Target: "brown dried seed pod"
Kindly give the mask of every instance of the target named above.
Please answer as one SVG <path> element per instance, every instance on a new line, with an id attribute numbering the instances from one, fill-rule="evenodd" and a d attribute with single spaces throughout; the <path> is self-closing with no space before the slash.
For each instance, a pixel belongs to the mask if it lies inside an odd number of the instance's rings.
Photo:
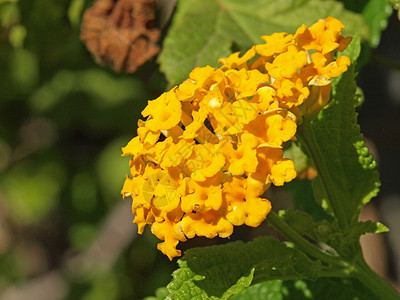
<path id="1" fill-rule="evenodd" d="M 153 26 L 154 18 L 155 0 L 97 0 L 92 7 L 84 13 L 81 29 L 81 39 L 86 45 L 88 49 L 95 57 L 98 62 L 102 64 L 110 65 L 117 71 L 133 72 L 146 61 L 159 53 L 160 48 L 156 43 L 160 36 L 160 30 Z"/>

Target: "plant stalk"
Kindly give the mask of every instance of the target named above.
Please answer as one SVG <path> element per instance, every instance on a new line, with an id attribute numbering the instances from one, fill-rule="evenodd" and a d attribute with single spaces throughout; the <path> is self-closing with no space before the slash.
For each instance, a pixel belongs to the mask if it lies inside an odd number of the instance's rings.
<path id="1" fill-rule="evenodd" d="M 296 232 L 290 232 L 291 228 L 281 220 L 281 225 L 278 216 L 272 215 L 270 220 L 279 226 L 275 227 L 287 238 L 301 248 L 304 252 L 329 264 L 337 266 L 339 263 L 346 265 L 344 274 L 349 274 L 349 276 L 358 279 L 364 286 L 368 288 L 381 299 L 390 300 L 400 300 L 400 294 L 386 281 L 378 275 L 368 266 L 363 257 L 361 252 L 357 256 L 355 262 L 351 263 L 340 257 L 335 257 L 324 252 L 317 247 L 309 243 L 300 236 L 296 236 Z M 313 131 L 310 121 L 306 120 L 300 127 L 297 135 L 306 148 L 314 163 L 323 186 L 328 201 L 339 224 L 340 228 L 345 229 L 348 225 L 345 209 L 341 204 L 343 200 L 338 198 L 329 172 Z"/>
<path id="2" fill-rule="evenodd" d="M 346 213 L 344 207 L 340 204 L 343 199 L 339 199 L 336 195 L 335 189 L 329 172 L 317 141 L 310 121 L 305 120 L 303 124 L 298 127 L 298 131 L 297 135 L 305 147 L 307 151 L 312 159 L 316 168 L 318 175 L 322 183 L 325 193 L 328 202 L 332 209 L 334 214 L 338 221 L 340 228 L 344 229 L 348 226 L 348 221 L 346 217 Z"/>
<path id="3" fill-rule="evenodd" d="M 380 299 L 391 300 L 400 300 L 400 293 L 385 280 L 373 271 L 367 264 L 361 254 L 356 262 L 356 266 L 354 272 L 353 277 L 357 278 L 363 285 L 367 287 L 377 295 Z"/>
<path id="4" fill-rule="evenodd" d="M 327 253 L 323 250 L 305 239 L 295 231 L 278 216 L 275 212 L 271 211 L 268 216 L 268 220 L 272 226 L 282 234 L 286 238 L 293 243 L 306 254 L 318 259 L 323 262 L 327 263 L 328 265 L 332 265 L 341 267 L 345 270 L 348 266 L 347 263 L 342 260 L 337 256 L 332 255 Z"/>
<path id="5" fill-rule="evenodd" d="M 362 284 L 368 288 L 381 299 L 390 300 L 400 300 L 400 294 L 391 285 L 372 270 L 366 263 L 361 253 L 359 256 L 354 266 L 352 265 L 339 256 L 334 256 L 325 252 L 305 239 L 296 232 L 278 216 L 275 212 L 271 211 L 268 216 L 268 220 L 272 226 L 282 234 L 286 238 L 293 243 L 306 254 L 326 263 L 331 267 L 320 274 L 320 277 L 337 277 L 346 278 L 350 277 L 358 279 Z M 261 274 L 257 276 L 256 275 L 254 283 L 263 282 L 262 274 Z M 297 279 L 299 278 L 284 278 L 284 280 Z"/>

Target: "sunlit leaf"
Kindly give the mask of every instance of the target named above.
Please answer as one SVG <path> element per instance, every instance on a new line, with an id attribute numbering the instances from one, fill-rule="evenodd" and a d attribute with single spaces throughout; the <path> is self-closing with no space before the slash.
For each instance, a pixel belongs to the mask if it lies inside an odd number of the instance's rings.
<path id="1" fill-rule="evenodd" d="M 360 33 L 364 38 L 369 39 L 369 28 L 362 16 L 345 9 L 341 3 L 334 1 L 296 0 L 285 0 L 281 1 L 265 0 L 244 1 L 238 0 L 215 0 L 205 1 L 187 0 L 180 1 L 172 25 L 164 42 L 164 48 L 159 58 L 161 69 L 166 75 L 171 84 L 176 84 L 184 80 L 193 68 L 208 65 L 216 66 L 219 58 L 228 56 L 232 51 L 233 44 L 241 50 L 246 50 L 254 44 L 261 43 L 260 36 L 271 34 L 275 32 L 287 32 L 292 33 L 303 23 L 309 26 L 320 19 L 331 15 L 340 19 L 346 26 L 346 34 Z"/>
<path id="2" fill-rule="evenodd" d="M 173 273 L 174 280 L 166 287 L 170 294 L 168 299 L 185 299 L 197 297 L 203 299 L 208 297 L 212 299 L 223 298 L 239 292 L 251 283 L 254 271 L 254 281 L 279 279 L 284 278 L 288 279 L 317 277 L 320 271 L 321 265 L 319 261 L 312 261 L 301 252 L 289 247 L 270 237 L 262 237 L 248 243 L 244 243 L 240 241 L 219 246 L 196 248 L 187 251 L 182 259 L 178 260 L 180 268 Z"/>

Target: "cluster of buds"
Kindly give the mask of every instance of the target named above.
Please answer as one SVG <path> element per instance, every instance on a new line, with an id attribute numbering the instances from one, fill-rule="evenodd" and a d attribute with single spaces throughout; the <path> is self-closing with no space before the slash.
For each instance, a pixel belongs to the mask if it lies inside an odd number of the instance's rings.
<path id="1" fill-rule="evenodd" d="M 309 27 L 302 25 L 295 34 L 279 33 L 261 37 L 266 43 L 254 46 L 240 57 L 238 52 L 220 60 L 222 67 L 216 68 L 208 66 L 194 69 L 183 83 L 149 102 L 142 114 L 146 121 L 139 120 L 137 134 L 122 150 L 124 156 L 131 155 L 130 165 L 131 177 L 127 176 L 122 192 L 123 197 L 133 197 L 132 210 L 140 234 L 148 224 L 155 236 L 164 241 L 158 244 L 158 248 L 171 259 L 182 254 L 176 247 L 179 243 L 195 236 L 216 237 L 227 237 L 232 234 L 234 226 L 246 225 L 256 227 L 264 221 L 271 209 L 271 203 L 261 195 L 272 185 L 280 186 L 296 177 L 293 161 L 283 157 L 283 143 L 295 139 L 297 126 L 303 117 L 315 114 L 330 100 L 330 79 L 346 71 L 351 61 L 344 55 L 334 60 L 334 50 L 344 51 L 351 38 L 342 38 L 341 31 L 344 26 L 340 21 L 330 16 Z"/>

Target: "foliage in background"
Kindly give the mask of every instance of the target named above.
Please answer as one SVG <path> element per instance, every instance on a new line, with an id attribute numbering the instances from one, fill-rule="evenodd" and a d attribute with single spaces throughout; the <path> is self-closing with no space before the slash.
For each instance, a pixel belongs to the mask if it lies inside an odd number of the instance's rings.
<path id="1" fill-rule="evenodd" d="M 362 37 L 361 63 L 367 61 L 369 50 L 379 44 L 381 31 L 385 28 L 391 9 L 386 0 L 354 1 L 320 1 L 312 0 L 278 1 L 260 0 L 247 2 L 238 0 L 202 1 L 188 0 L 180 1 L 163 41 L 163 50 L 158 59 L 166 81 L 154 61 L 148 62 L 133 75 L 118 74 L 98 66 L 79 40 L 80 24 L 83 12 L 94 1 L 84 0 L 0 0 L 0 290 L 55 269 L 63 270 L 68 289 L 66 299 L 131 299 L 153 294 L 155 288 L 166 285 L 176 264 L 168 262 L 156 249 L 157 240 L 149 233 L 134 241 L 118 258 L 110 270 L 70 276 L 65 270 L 64 259 L 75 253 L 87 250 L 95 239 L 107 214 L 121 201 L 119 193 L 128 162 L 120 156 L 120 146 L 126 143 L 136 128 L 136 120 L 149 99 L 153 99 L 166 89 L 167 81 L 171 85 L 181 82 L 195 66 L 215 65 L 218 58 L 229 55 L 232 51 L 247 50 L 252 44 L 260 42 L 259 36 L 283 31 L 291 32 L 302 23 L 308 25 L 330 14 L 343 20 L 349 35 L 357 33 Z M 169 295 L 179 295 L 227 297 L 236 293 L 231 299 L 258 299 L 269 293 L 273 299 L 295 298 L 304 299 L 325 297 L 342 298 L 344 290 L 348 298 L 371 299 L 371 294 L 361 288 L 358 281 L 350 279 L 330 279 L 304 280 L 322 273 L 321 261 L 315 260 L 305 265 L 304 255 L 291 245 L 280 244 L 271 238 L 259 238 L 248 244 L 240 242 L 216 248 L 200 248 L 187 251 L 168 287 L 157 290 L 157 298 L 162 299 Z M 302 220 L 296 231 L 317 240 L 328 231 L 326 243 L 341 252 L 360 235 L 366 232 L 384 230 L 377 225 L 366 224 L 354 225 L 346 234 L 353 237 L 345 240 L 332 225 L 326 212 L 299 192 L 299 187 L 310 192 L 309 184 L 299 180 L 291 186 L 298 205 L 306 210 L 313 209 L 313 219 L 288 211 L 280 215 L 286 223 L 293 224 L 293 218 Z M 376 193 L 374 174 L 365 190 L 352 190 L 352 195 L 358 196 L 354 203 L 349 203 L 345 222 L 352 222 L 361 205 Z M 371 158 L 361 143 L 356 144 L 352 156 L 362 159 L 356 174 L 370 173 Z M 239 260 L 235 255 L 228 255 L 221 266 L 219 259 L 230 249 L 253 256 L 255 264 L 250 260 L 241 265 L 226 262 Z M 354 126 L 354 103 L 341 112 L 345 121 L 351 123 L 355 132 L 347 133 L 359 141 L 360 135 Z M 246 289 L 262 270 L 269 270 L 268 280 L 287 276 L 288 281 L 276 280 L 256 284 Z M 356 101 L 355 87 L 337 84 L 335 93 L 348 93 L 351 100 Z M 261 261 L 253 247 L 254 243 L 271 252 L 271 260 Z M 215 282 L 204 275 L 226 277 L 225 281 Z M 324 124 L 316 125 L 316 134 L 324 135 Z M 200 264 L 206 256 L 208 265 Z M 337 160 L 341 153 L 332 153 Z M 330 110 L 342 110 L 337 105 Z M 317 226 L 321 231 L 309 230 Z"/>
<path id="2" fill-rule="evenodd" d="M 136 128 L 135 120 L 148 99 L 152 99 L 165 89 L 165 81 L 154 62 L 150 62 L 134 75 L 119 74 L 97 65 L 80 40 L 80 25 L 83 12 L 94 1 L 70 0 L 50 1 L 46 0 L 28 1 L 0 0 L 0 7 L 0 291 L 52 270 L 65 269 L 65 261 L 77 253 L 87 250 L 96 238 L 107 215 L 121 202 L 120 191 L 127 163 L 120 155 L 121 147 Z M 151 236 L 134 242 L 125 250 L 110 272 L 79 275 L 67 275 L 63 278 L 68 284 L 67 299 L 121 299 L 127 296 L 141 298 L 167 282 L 174 265 L 166 261 L 157 253 L 151 252 L 157 241 Z M 130 227 L 131 215 L 122 226 Z M 153 270 L 151 276 L 153 280 L 145 280 L 150 277 L 149 269 Z M 140 260 L 134 253 L 140 254 Z"/>

